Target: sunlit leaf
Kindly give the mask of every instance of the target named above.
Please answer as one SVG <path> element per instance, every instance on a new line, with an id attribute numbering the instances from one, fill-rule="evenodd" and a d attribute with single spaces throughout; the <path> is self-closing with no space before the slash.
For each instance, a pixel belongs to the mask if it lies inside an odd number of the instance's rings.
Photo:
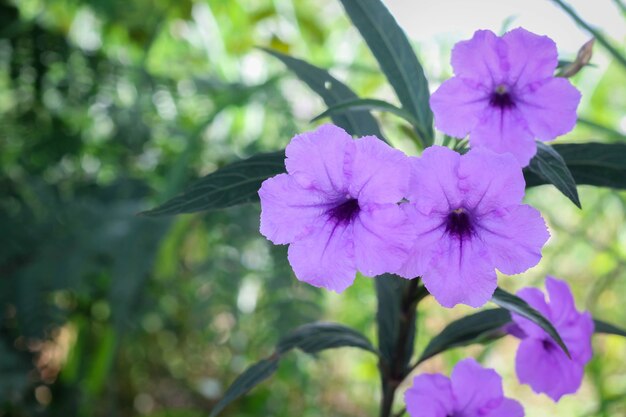
<path id="1" fill-rule="evenodd" d="M 363 37 L 396 93 L 403 109 L 410 113 L 418 122 L 420 127 L 418 134 L 424 138 L 426 146 L 432 144 L 433 137 L 432 124 L 433 117 L 429 104 L 429 88 L 424 72 L 405 34 L 389 11 L 380 0 L 340 0 L 353 23 Z"/>
<path id="2" fill-rule="evenodd" d="M 499 306 L 509 311 L 532 321 L 544 330 L 563 350 L 569 357 L 570 355 L 568 349 L 558 332 L 550 322 L 540 313 L 532 307 L 525 301 L 519 297 L 503 290 L 499 288 L 497 288 L 492 298 L 492 301 Z"/>
<path id="3" fill-rule="evenodd" d="M 475 343 L 479 343 L 496 339 L 504 335 L 501 328 L 511 321 L 511 315 L 506 309 L 500 308 L 486 310 L 464 317 L 453 322 L 447 326 L 436 336 L 431 340 L 418 360 L 417 364 L 421 363 L 430 358 L 440 353 L 453 348 L 464 346 Z"/>
<path id="4" fill-rule="evenodd" d="M 551 147 L 541 142 L 537 142 L 537 153 L 528 166 L 528 170 L 541 178 L 547 182 L 552 184 L 575 204 L 580 208 L 581 206 L 575 182 L 564 160 L 560 154 Z"/>

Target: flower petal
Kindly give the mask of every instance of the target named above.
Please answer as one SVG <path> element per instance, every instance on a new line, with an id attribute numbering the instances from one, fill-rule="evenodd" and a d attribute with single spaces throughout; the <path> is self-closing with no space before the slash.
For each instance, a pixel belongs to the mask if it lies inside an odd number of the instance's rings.
<path id="1" fill-rule="evenodd" d="M 520 204 L 525 194 L 525 183 L 522 171 L 516 159 L 510 154 L 498 154 L 484 148 L 472 149 L 461 158 L 459 169 L 459 187 L 465 194 L 465 207 L 473 209 L 475 215 L 482 215 L 504 207 Z"/>
<path id="2" fill-rule="evenodd" d="M 322 191 L 330 193 L 345 192 L 347 188 L 346 176 L 347 164 L 354 150 L 354 144 L 352 138 L 343 129 L 331 124 L 324 124 L 314 131 L 301 134 L 294 137 L 286 148 L 286 158 L 285 163 L 287 171 L 305 188 L 316 188 Z"/>
<path id="3" fill-rule="evenodd" d="M 391 147 L 376 137 L 368 136 L 356 140 L 350 178 L 349 193 L 361 203 L 373 202 L 378 203 L 397 203 L 405 197 L 408 189 L 410 170 L 409 158 L 402 152 Z"/>
<path id="4" fill-rule="evenodd" d="M 445 133 L 454 137 L 461 138 L 465 137 L 476 125 L 489 102 L 490 91 L 480 83 L 473 80 L 458 77 L 454 77 L 444 82 L 431 96 L 430 104 L 435 120 L 435 127 Z"/>
<path id="5" fill-rule="evenodd" d="M 283 244 L 290 243 L 307 234 L 314 222 L 318 221 L 328 207 L 328 202 L 324 194 L 315 189 L 306 189 L 301 186 L 288 174 L 281 174 L 264 181 L 259 191 L 261 206 L 261 217 L 260 230 L 262 234 L 275 244 Z"/>
<path id="6" fill-rule="evenodd" d="M 353 225 L 355 252 L 355 259 L 357 270 L 370 277 L 395 271 L 407 257 L 408 248 L 412 240 L 412 234 L 407 222 L 407 217 L 401 208 L 395 204 L 376 205 L 372 204 L 362 208 Z"/>
<path id="7" fill-rule="evenodd" d="M 452 307 L 457 304 L 462 303 L 474 307 L 480 307 L 490 299 L 497 286 L 497 277 L 493 266 L 489 264 L 488 250 L 480 240 L 476 238 L 457 239 L 446 234 L 434 245 L 433 250 L 430 254 L 430 261 L 422 277 L 424 284 L 428 290 L 443 307 Z"/>
<path id="8" fill-rule="evenodd" d="M 490 257 L 495 267 L 505 274 L 518 274 L 534 266 L 540 261 L 542 248 L 550 236 L 545 223 L 539 211 L 528 205 L 519 205 L 504 210 L 494 211 L 481 217 L 476 223 L 481 238 L 489 249 Z"/>
<path id="9" fill-rule="evenodd" d="M 424 214 L 429 214 L 433 212 L 446 213 L 459 207 L 462 199 L 458 186 L 458 169 L 461 156 L 457 153 L 448 148 L 440 146 L 431 146 L 424 151 L 421 158 L 411 158 L 412 168 L 407 198 Z"/>
<path id="10" fill-rule="evenodd" d="M 506 69 L 506 46 L 503 41 L 496 36 L 492 31 L 486 30 L 477 30 L 470 40 L 458 42 L 454 47 L 451 54 L 451 62 L 455 75 L 475 80 L 484 83 L 486 86 L 491 87 L 503 81 L 504 72 Z"/>
<path id="11" fill-rule="evenodd" d="M 403 263 L 395 273 L 405 278 L 410 279 L 424 275 L 427 269 L 433 255 L 432 248 L 442 239 L 445 232 L 445 226 L 442 218 L 435 215 L 426 215 L 421 213 L 414 204 L 409 203 L 399 205 L 407 216 L 408 224 L 407 230 L 411 233 L 412 240 L 408 255 Z"/>
<path id="12" fill-rule="evenodd" d="M 288 250 L 288 258 L 297 278 L 314 286 L 321 287 L 338 292 L 342 292 L 353 283 L 356 273 L 354 258 L 353 233 L 351 224 L 339 224 L 329 221 L 317 224 L 314 230 L 305 238 L 292 243 Z"/>
<path id="13" fill-rule="evenodd" d="M 581 384 L 585 368 L 577 362 L 570 359 L 557 346 L 546 350 L 541 339 L 527 338 L 522 340 L 516 354 L 516 371 L 518 378 L 521 383 L 530 385 L 535 393 L 545 393 L 556 402 L 564 395 L 576 392 Z"/>
<path id="14" fill-rule="evenodd" d="M 527 165 L 536 152 L 536 146 L 533 135 L 529 129 L 523 116 L 517 108 L 501 109 L 497 107 L 490 106 L 483 114 L 480 121 L 470 134 L 469 138 L 471 146 L 475 148 L 487 148 L 497 153 L 511 153 L 518 160 L 519 164 L 523 167 Z"/>
<path id="15" fill-rule="evenodd" d="M 572 130 L 577 122 L 577 108 L 581 98 L 581 94 L 566 78 L 553 78 L 541 83 L 536 87 L 530 86 L 530 90 L 523 92 L 517 103 L 517 107 L 524 118 L 529 128 L 538 139 L 545 141 L 549 141 Z"/>
<path id="16" fill-rule="evenodd" d="M 495 408 L 488 413 L 485 417 L 524 417 L 525 414 L 524 409 L 521 404 L 517 401 L 509 398 L 504 398 L 500 405 Z"/>
<path id="17" fill-rule="evenodd" d="M 502 38 L 507 47 L 507 60 L 509 64 L 509 82 L 518 86 L 524 86 L 530 83 L 540 80 L 553 77 L 558 61 L 557 48 L 555 42 L 546 36 L 541 36 L 530 32 L 522 28 L 517 28 L 506 33 Z"/>
<path id="18" fill-rule="evenodd" d="M 499 406 L 503 399 L 502 379 L 495 370 L 484 368 L 477 362 L 474 359 L 471 358 L 460 361 L 454 368 L 451 375 L 452 388 L 456 401 L 455 409 L 458 411 L 462 410 L 464 415 L 469 416 L 490 415 L 489 411 Z"/>
<path id="19" fill-rule="evenodd" d="M 453 414 L 453 409 L 454 399 L 449 378 L 439 374 L 421 374 L 414 378 L 413 385 L 406 391 L 404 395 L 407 411 L 411 417 L 446 417 Z"/>

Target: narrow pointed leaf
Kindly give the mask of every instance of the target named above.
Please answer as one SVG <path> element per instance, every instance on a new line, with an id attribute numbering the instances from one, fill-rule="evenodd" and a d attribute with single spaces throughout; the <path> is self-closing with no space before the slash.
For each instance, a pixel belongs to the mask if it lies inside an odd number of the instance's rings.
<path id="1" fill-rule="evenodd" d="M 284 151 L 254 155 L 247 159 L 235 162 L 224 167 L 198 180 L 180 195 L 151 210 L 140 214 L 148 216 L 161 216 L 220 209 L 258 200 L 258 190 L 264 180 L 285 171 L 284 162 Z"/>
<path id="2" fill-rule="evenodd" d="M 566 345 L 564 343 L 558 332 L 550 322 L 540 313 L 532 307 L 525 301 L 516 295 L 509 293 L 499 288 L 497 288 L 492 298 L 492 302 L 509 311 L 530 320 L 547 332 L 550 336 L 563 350 L 569 357 L 570 355 Z"/>
<path id="3" fill-rule="evenodd" d="M 321 322 L 308 324 L 299 327 L 290 333 L 280 341 L 277 347 L 277 352 L 282 353 L 292 349 L 297 348 L 309 354 L 313 354 L 326 349 L 340 347 L 356 347 L 376 354 L 377 352 L 369 340 L 362 334 L 349 327 L 338 324 Z"/>
<path id="4" fill-rule="evenodd" d="M 553 145 L 552 148 L 561 155 L 572 175 L 577 185 L 590 185 L 622 189 L 626 189 L 626 144 L 620 143 L 606 143 L 590 142 L 578 144 L 563 144 Z M 531 187 L 550 183 L 527 168 L 524 171 L 527 187 Z"/>
<path id="5" fill-rule="evenodd" d="M 350 88 L 332 76 L 325 70 L 315 66 L 303 60 L 292 57 L 273 50 L 262 48 L 267 53 L 279 59 L 284 64 L 302 81 L 322 98 L 327 106 L 331 107 L 345 101 L 357 99 L 358 97 Z M 333 122 L 344 129 L 352 135 L 359 136 L 374 135 L 384 140 L 376 119 L 366 110 L 357 111 L 332 115 Z"/>
<path id="6" fill-rule="evenodd" d="M 426 145 L 432 144 L 433 137 L 432 124 L 433 117 L 429 104 L 429 88 L 424 72 L 413 50 L 407 37 L 392 15 L 380 0 L 340 0 L 346 12 L 366 42 L 394 90 L 403 108 L 415 118 L 424 129 Z"/>
<path id="7" fill-rule="evenodd" d="M 506 334 L 502 331 L 502 327 L 511 322 L 511 314 L 505 309 L 500 308 L 481 311 L 472 315 L 466 316 L 451 323 L 447 326 L 436 336 L 431 340 L 418 360 L 417 365 L 436 355 L 447 350 L 476 343 L 480 343 L 496 339 Z"/>
<path id="8" fill-rule="evenodd" d="M 332 115 L 361 110 L 376 110 L 388 112 L 402 118 L 414 126 L 418 124 L 414 117 L 405 110 L 383 100 L 362 98 L 358 98 L 356 99 L 342 102 L 330 107 L 325 111 L 310 121 L 313 122 Z"/>
<path id="9" fill-rule="evenodd" d="M 594 318 L 595 332 L 597 333 L 601 333 L 617 335 L 621 336 L 626 337 L 626 330 L 607 322 L 595 319 Z"/>
<path id="10" fill-rule="evenodd" d="M 309 354 L 314 354 L 327 349 L 342 347 L 354 347 L 377 354 L 376 350 L 365 336 L 350 327 L 334 323 L 317 322 L 303 325 L 293 330 L 280 340 L 276 347 L 275 353 L 268 358 L 262 360 L 251 366 L 235 379 L 222 398 L 215 406 L 211 412 L 210 417 L 215 417 L 229 404 L 246 393 L 260 383 L 271 376 L 278 368 L 279 362 L 283 355 L 293 349 L 299 349 Z"/>
<path id="11" fill-rule="evenodd" d="M 528 166 L 528 170 L 554 186 L 573 202 L 576 206 L 581 207 L 575 181 L 564 160 L 560 154 L 550 146 L 541 142 L 537 142 L 537 153 Z"/>
<path id="12" fill-rule="evenodd" d="M 209 416 L 214 417 L 218 415 L 225 407 L 238 398 L 242 396 L 261 382 L 265 380 L 275 373 L 278 368 L 278 357 L 274 357 L 267 359 L 261 360 L 244 371 L 230 386 L 221 400 L 213 408 Z"/>

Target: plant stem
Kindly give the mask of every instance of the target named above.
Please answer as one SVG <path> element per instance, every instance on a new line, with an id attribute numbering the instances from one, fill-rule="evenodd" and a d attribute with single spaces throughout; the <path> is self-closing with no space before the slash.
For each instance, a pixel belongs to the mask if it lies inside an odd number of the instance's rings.
<path id="1" fill-rule="evenodd" d="M 397 388 L 406 376 L 409 371 L 408 365 L 412 355 L 416 326 L 416 320 L 417 314 L 416 307 L 418 302 L 425 297 L 428 293 L 424 288 L 419 286 L 419 277 L 409 281 L 405 289 L 400 305 L 400 313 L 398 317 L 398 335 L 395 344 L 395 348 L 391 363 L 387 364 L 381 363 L 382 393 L 382 399 L 380 411 L 380 417 L 391 417 L 393 404 Z"/>

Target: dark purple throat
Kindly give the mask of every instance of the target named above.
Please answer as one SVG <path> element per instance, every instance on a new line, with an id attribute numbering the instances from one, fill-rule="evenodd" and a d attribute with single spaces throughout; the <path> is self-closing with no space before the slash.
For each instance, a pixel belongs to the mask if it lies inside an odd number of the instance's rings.
<path id="1" fill-rule="evenodd" d="M 358 214 L 360 210 L 359 204 L 357 199 L 351 198 L 336 206 L 328 211 L 328 215 L 338 223 L 348 223 L 352 221 Z"/>
<path id="2" fill-rule="evenodd" d="M 543 339 L 542 342 L 543 349 L 548 352 L 550 352 L 556 349 L 557 349 L 557 347 L 556 345 L 553 341 L 548 339 Z"/>
<path id="3" fill-rule="evenodd" d="M 469 213 L 463 208 L 459 208 L 449 213 L 449 214 L 446 220 L 446 232 L 452 235 L 456 236 L 460 238 L 465 238 L 471 236 L 473 232 L 473 228 L 471 218 Z"/>
<path id="4" fill-rule="evenodd" d="M 490 105 L 502 109 L 506 109 L 510 108 L 515 107 L 515 103 L 513 98 L 511 94 L 506 86 L 500 85 L 495 90 L 490 97 Z"/>

